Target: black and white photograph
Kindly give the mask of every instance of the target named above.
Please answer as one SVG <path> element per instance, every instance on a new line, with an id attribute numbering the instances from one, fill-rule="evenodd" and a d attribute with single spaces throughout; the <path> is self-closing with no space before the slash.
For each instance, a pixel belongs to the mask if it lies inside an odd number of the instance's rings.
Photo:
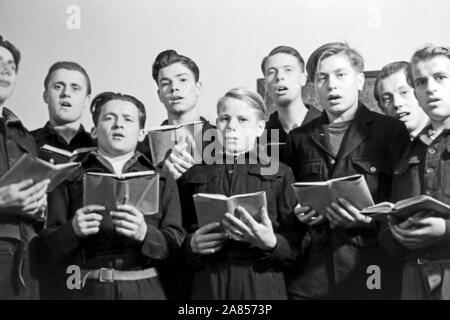
<path id="1" fill-rule="evenodd" d="M 249 316 L 271 319 L 285 307 L 298 308 L 312 300 L 355 301 L 450 300 L 450 2 L 443 0 L 78 0 L 0 0 L 0 300 L 164 300 L 168 315 L 189 319 Z"/>

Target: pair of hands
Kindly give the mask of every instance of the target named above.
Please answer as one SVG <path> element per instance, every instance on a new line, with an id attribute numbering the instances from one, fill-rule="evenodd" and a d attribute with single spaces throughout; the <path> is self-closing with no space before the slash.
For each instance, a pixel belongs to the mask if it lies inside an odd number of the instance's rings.
<path id="1" fill-rule="evenodd" d="M 310 226 L 316 226 L 321 224 L 328 220 L 331 228 L 339 227 L 348 228 L 370 227 L 372 223 L 372 218 L 360 213 L 360 211 L 349 202 L 343 198 L 339 198 L 338 200 L 327 207 L 325 214 L 320 214 L 308 206 L 302 207 L 298 204 L 294 209 L 294 213 L 301 222 L 309 225 Z"/>
<path id="2" fill-rule="evenodd" d="M 147 225 L 145 221 L 144 216 L 138 209 L 130 205 L 117 205 L 117 211 L 111 211 L 112 222 L 116 232 L 139 242 L 142 242 L 145 238 L 147 230 Z M 76 235 L 80 238 L 84 238 L 98 233 L 100 229 L 100 224 L 103 218 L 98 212 L 106 210 L 105 206 L 95 205 L 88 205 L 77 210 L 73 219 L 72 220 L 72 225 Z"/>
<path id="3" fill-rule="evenodd" d="M 41 182 L 34 184 L 32 179 L 27 180 L 0 188 L 0 213 L 18 214 L 28 216 L 33 216 L 45 210 L 47 203 L 47 197 L 46 193 L 50 180 L 45 180 Z"/>
<path id="4" fill-rule="evenodd" d="M 444 218 L 435 217 L 431 217 L 429 212 L 419 212 L 414 215 L 403 222 L 399 222 L 395 217 L 388 216 L 388 224 L 393 237 L 397 241 L 409 249 L 420 249 L 437 243 L 445 239 L 446 233 L 446 224 Z"/>
<path id="5" fill-rule="evenodd" d="M 237 210 L 240 215 L 240 219 L 229 213 L 226 213 L 224 218 L 221 223 L 217 222 L 208 224 L 198 229 L 191 238 L 190 244 L 193 252 L 202 255 L 212 254 L 220 250 L 223 246 L 224 242 L 230 239 L 247 243 L 253 247 L 257 247 L 264 251 L 269 251 L 275 248 L 277 241 L 276 237 L 274 233 L 271 221 L 268 215 L 267 209 L 264 207 L 260 210 L 261 223 L 258 223 L 243 207 L 238 207 Z M 225 232 L 211 232 L 222 224 Z"/>
<path id="6" fill-rule="evenodd" d="M 181 144 L 175 145 L 171 152 L 169 156 L 163 163 L 163 168 L 170 172 L 174 179 L 176 180 L 190 168 L 194 165 L 194 160 L 192 156 L 186 151 L 187 143 L 183 143 Z"/>

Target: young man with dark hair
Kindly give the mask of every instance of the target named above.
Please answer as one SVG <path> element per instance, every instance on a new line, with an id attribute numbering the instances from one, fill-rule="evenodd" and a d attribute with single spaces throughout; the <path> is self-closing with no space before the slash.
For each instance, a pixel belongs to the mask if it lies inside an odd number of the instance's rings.
<path id="1" fill-rule="evenodd" d="M 91 84 L 89 76 L 83 67 L 75 62 L 65 61 L 61 61 L 53 64 L 50 68 L 44 80 L 44 89 L 43 98 L 48 107 L 49 115 L 49 120 L 44 127 L 34 130 L 32 133 L 39 148 L 46 144 L 57 148 L 72 152 L 76 149 L 95 146 L 90 136 L 90 133 L 86 132 L 81 122 L 82 113 L 90 103 L 91 93 Z M 52 159 L 51 154 L 39 149 L 39 156 L 48 162 Z"/>
<path id="2" fill-rule="evenodd" d="M 307 76 L 304 69 L 305 64 L 303 59 L 297 50 L 291 47 L 283 46 L 278 46 L 271 51 L 262 61 L 261 68 L 265 78 L 265 84 L 267 95 L 271 98 L 277 110 L 271 114 L 266 124 L 267 141 L 270 153 L 278 149 L 279 160 L 285 162 L 286 145 L 288 133 L 295 128 L 307 123 L 320 116 L 321 112 L 313 106 L 305 105 L 302 99 L 302 87 L 306 85 Z"/>
<path id="3" fill-rule="evenodd" d="M 46 192 L 49 181 L 45 181 L 35 184 L 33 180 L 30 179 L 0 188 L 0 300 L 11 299 L 39 299 L 39 293 L 38 281 L 36 277 L 35 246 L 36 233 L 42 225 L 42 220 L 47 201 Z M 5 103 L 12 93 L 15 84 L 20 61 L 20 52 L 14 45 L 0 36 L 0 176 L 6 173 L 11 166 L 25 153 L 37 154 L 36 145 L 31 135 L 16 116 L 10 110 L 5 107 Z"/>
<path id="4" fill-rule="evenodd" d="M 414 89 L 408 84 L 406 74 L 409 63 L 402 61 L 398 61 L 389 64 L 383 67 L 380 72 L 375 83 L 374 90 L 374 95 L 381 109 L 388 115 L 396 118 L 403 122 L 409 132 L 412 139 L 418 135 L 429 123 L 429 118 L 420 106 L 414 94 Z"/>
<path id="5" fill-rule="evenodd" d="M 303 126 L 292 131 L 288 139 L 288 164 L 292 167 L 297 182 L 320 181 L 362 173 L 366 180 L 373 199 L 375 203 L 390 200 L 392 173 L 397 162 L 409 143 L 408 133 L 402 123 L 395 119 L 370 111 L 358 100 L 358 93 L 364 86 L 364 60 L 358 52 L 344 43 L 328 43 L 316 49 L 307 62 L 307 69 L 314 82 L 315 89 L 320 102 L 324 109 L 322 116 Z M 362 214 L 356 207 L 343 197 L 326 208 L 326 212 L 316 212 L 315 208 L 297 207 L 295 211 L 302 226 L 309 225 L 310 242 L 305 254 L 289 275 L 288 291 L 292 299 L 335 299 L 396 298 L 395 277 L 400 277 L 388 263 L 386 256 L 377 243 L 377 226 L 371 218 Z M 382 272 L 380 288 L 370 289 L 367 284 L 369 275 L 366 270 L 373 265 L 379 266 Z"/>
<path id="6" fill-rule="evenodd" d="M 414 52 L 408 70 L 408 82 L 414 89 L 418 102 L 430 119 L 431 123 L 413 140 L 409 148 L 400 161 L 394 173 L 393 196 L 393 202 L 424 194 L 450 205 L 450 51 L 450 47 L 442 46 L 428 45 Z M 404 261 L 402 283 L 402 299 L 411 300 L 450 300 L 450 219 L 435 216 L 432 211 L 423 211 L 402 222 L 390 218 L 389 227 L 381 236 L 382 241 L 393 255 L 400 255 Z"/>
<path id="7" fill-rule="evenodd" d="M 42 234 L 45 256 L 53 263 L 61 266 L 54 294 L 55 298 L 96 299 L 165 299 L 166 295 L 159 279 L 157 268 L 161 262 L 173 255 L 184 240 L 184 232 L 182 228 L 179 198 L 175 182 L 170 175 L 154 167 L 146 157 L 135 150 L 138 142 L 144 138 L 144 127 L 146 115 L 144 106 L 136 97 L 105 91 L 94 98 L 91 107 L 95 127 L 91 135 L 98 140 L 98 151 L 91 152 L 83 160 L 80 170 L 68 181 L 49 194 L 49 208 L 48 227 Z M 159 208 L 156 213 L 145 214 L 132 205 L 119 204 L 115 210 L 110 212 L 113 228 L 104 228 L 101 223 L 105 216 L 105 207 L 98 205 L 83 205 L 83 177 L 86 172 L 121 173 L 155 170 L 159 175 Z M 66 287 L 67 275 L 64 268 L 71 265 L 78 265 L 82 271 L 84 287 L 70 291 Z"/>
<path id="8" fill-rule="evenodd" d="M 179 54 L 174 50 L 167 50 L 160 53 L 156 58 L 152 67 L 152 75 L 158 87 L 157 92 L 160 100 L 164 105 L 166 109 L 168 117 L 161 125 L 175 125 L 197 121 L 203 121 L 201 129 L 202 135 L 201 140 L 196 138 L 195 143 L 202 143 L 202 151 L 214 138 L 215 127 L 208 122 L 205 118 L 199 116 L 198 107 L 198 101 L 201 91 L 200 72 L 196 63 L 191 59 L 185 56 Z M 194 164 L 194 157 L 181 146 L 176 146 L 163 163 L 163 167 L 170 172 L 176 180 Z M 140 144 L 139 149 L 146 154 L 150 154 L 148 137 L 145 138 L 144 143 Z"/>

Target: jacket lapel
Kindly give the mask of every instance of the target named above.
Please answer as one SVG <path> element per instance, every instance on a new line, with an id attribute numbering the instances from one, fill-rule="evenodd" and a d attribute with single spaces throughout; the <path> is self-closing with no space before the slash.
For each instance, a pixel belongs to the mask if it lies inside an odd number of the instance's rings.
<path id="1" fill-rule="evenodd" d="M 325 112 L 323 112 L 321 116 L 317 119 L 317 125 L 315 125 L 312 132 L 311 133 L 310 137 L 315 144 L 325 152 L 331 156 L 333 156 L 328 146 L 327 139 L 326 141 L 327 137 L 324 127 L 327 123 L 328 125 L 328 120 L 327 116 Z"/>
<path id="2" fill-rule="evenodd" d="M 343 159 L 349 155 L 354 150 L 366 139 L 369 134 L 369 127 L 373 119 L 373 115 L 364 105 L 360 103 L 356 114 L 355 119 L 350 126 L 341 145 L 339 152 L 337 156 L 338 159 Z"/>

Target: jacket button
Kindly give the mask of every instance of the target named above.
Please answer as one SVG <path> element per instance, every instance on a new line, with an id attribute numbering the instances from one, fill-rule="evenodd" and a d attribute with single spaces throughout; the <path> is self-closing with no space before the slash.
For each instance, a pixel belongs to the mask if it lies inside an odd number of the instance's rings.
<path id="1" fill-rule="evenodd" d="M 331 159 L 330 162 L 331 165 L 334 165 L 336 161 L 333 159 Z"/>
<path id="2" fill-rule="evenodd" d="M 14 162 L 15 160 L 16 159 L 11 157 L 9 160 L 11 161 L 9 162 Z"/>
<path id="3" fill-rule="evenodd" d="M 425 191 L 426 196 L 427 195 L 431 195 L 432 193 L 432 191 L 428 189 L 428 190 Z"/>
<path id="4" fill-rule="evenodd" d="M 431 173 L 435 170 L 434 169 L 430 167 L 426 169 L 426 170 L 427 173 Z"/>
<path id="5" fill-rule="evenodd" d="M 371 166 L 369 170 L 372 172 L 376 172 L 377 171 L 376 167 L 372 166 L 372 168 Z"/>
<path id="6" fill-rule="evenodd" d="M 436 153 L 436 149 L 432 148 L 430 148 L 429 147 L 428 152 L 433 155 Z"/>

